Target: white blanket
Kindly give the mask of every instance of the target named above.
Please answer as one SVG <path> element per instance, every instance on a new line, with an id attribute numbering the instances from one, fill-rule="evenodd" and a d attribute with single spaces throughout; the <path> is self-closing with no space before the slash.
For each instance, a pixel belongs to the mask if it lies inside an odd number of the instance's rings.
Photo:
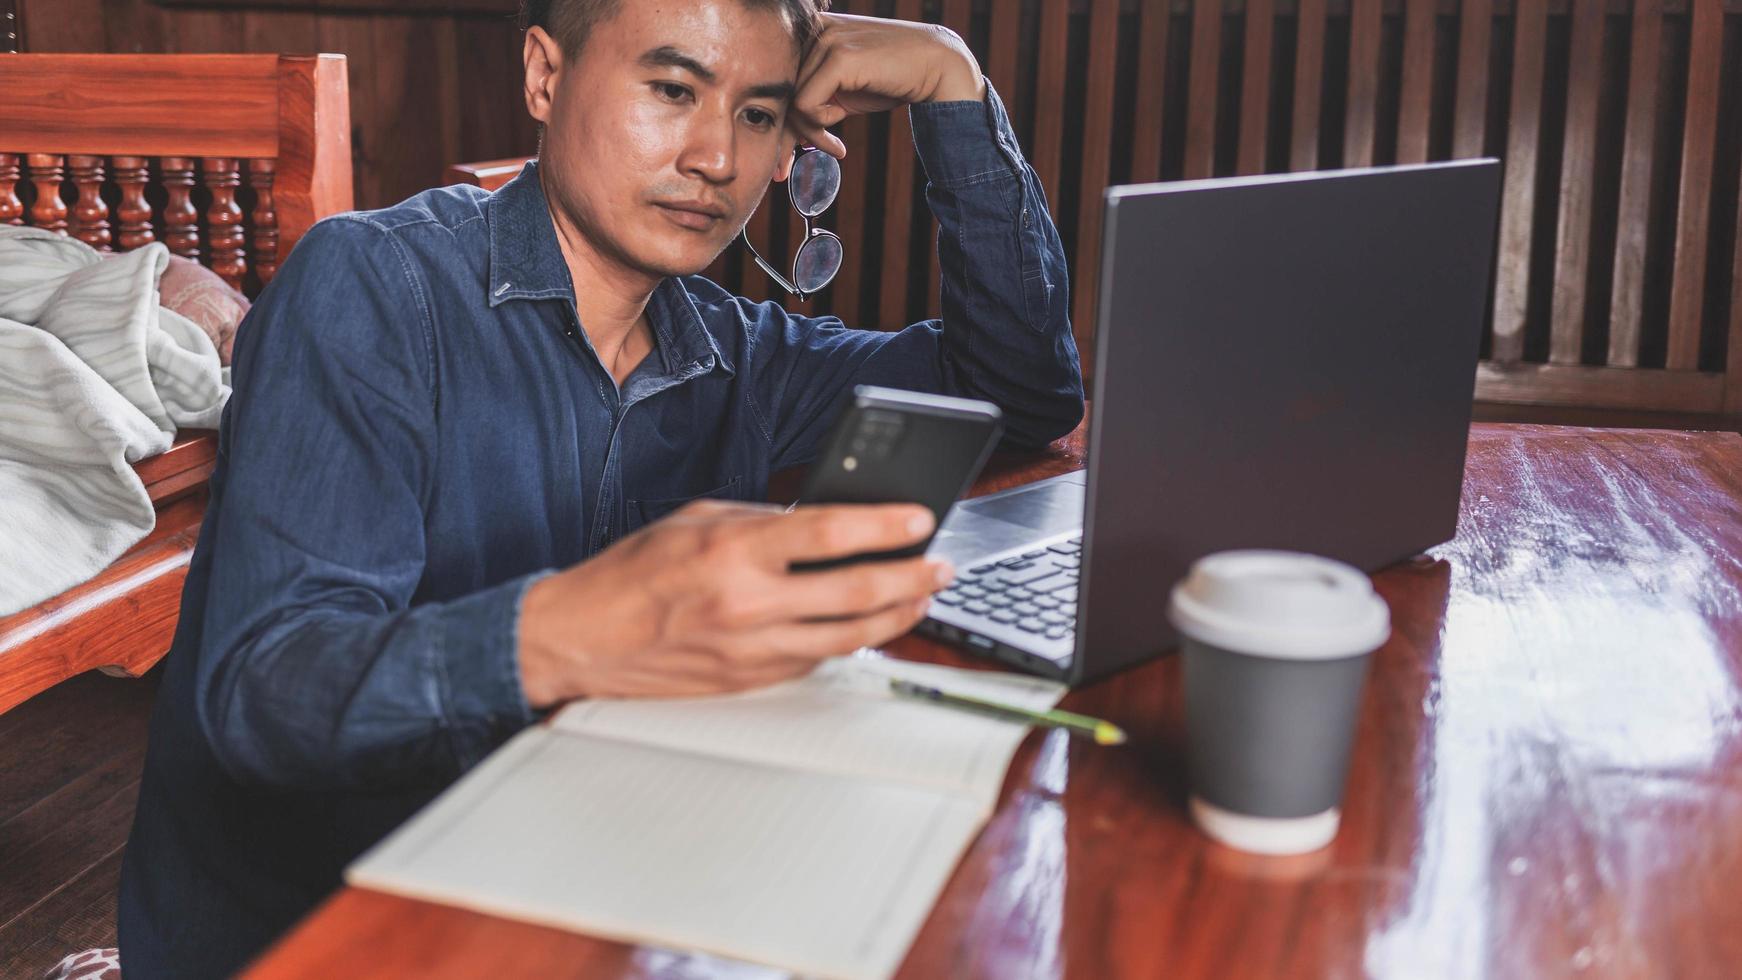
<path id="1" fill-rule="evenodd" d="M 129 464 L 168 449 L 178 427 L 216 428 L 228 393 L 212 341 L 194 323 L 159 305 L 158 282 L 169 256 L 161 243 L 107 258 L 80 242 L 38 229 L 0 226 L 0 616 L 25 609 L 93 577 L 151 530 L 156 516 L 143 484 Z"/>

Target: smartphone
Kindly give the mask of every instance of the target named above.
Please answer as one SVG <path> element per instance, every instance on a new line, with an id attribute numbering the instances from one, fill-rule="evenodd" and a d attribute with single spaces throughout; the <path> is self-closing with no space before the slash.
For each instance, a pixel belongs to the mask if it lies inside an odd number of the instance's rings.
<path id="1" fill-rule="evenodd" d="M 971 487 L 1003 433 L 1000 408 L 988 402 L 871 386 L 857 386 L 826 440 L 820 457 L 807 474 L 797 503 L 918 503 L 931 509 L 940 527 L 950 506 Z M 794 571 L 819 570 L 864 561 L 889 560 L 922 555 L 930 543 L 931 537 L 911 547 L 792 565 Z"/>

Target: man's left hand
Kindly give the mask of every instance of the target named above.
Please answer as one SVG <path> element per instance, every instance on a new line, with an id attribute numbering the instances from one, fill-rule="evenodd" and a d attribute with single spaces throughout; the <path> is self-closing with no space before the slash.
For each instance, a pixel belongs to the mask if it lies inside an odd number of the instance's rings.
<path id="1" fill-rule="evenodd" d="M 799 71 L 797 89 L 788 114 L 788 127 L 797 138 L 842 159 L 846 153 L 845 143 L 826 129 L 851 115 L 882 111 L 913 103 L 943 101 L 976 101 L 984 99 L 984 84 L 978 64 L 964 41 L 951 30 L 935 25 L 843 14 L 823 14 L 821 31 Z"/>

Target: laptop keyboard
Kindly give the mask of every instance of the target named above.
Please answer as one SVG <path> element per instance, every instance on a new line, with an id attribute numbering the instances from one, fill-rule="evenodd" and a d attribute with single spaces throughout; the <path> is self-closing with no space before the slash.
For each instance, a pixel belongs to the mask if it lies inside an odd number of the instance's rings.
<path id="1" fill-rule="evenodd" d="M 936 595 L 933 601 L 982 620 L 1053 640 L 1070 636 L 1075 630 L 1081 554 L 1081 536 L 959 572 L 951 585 Z"/>

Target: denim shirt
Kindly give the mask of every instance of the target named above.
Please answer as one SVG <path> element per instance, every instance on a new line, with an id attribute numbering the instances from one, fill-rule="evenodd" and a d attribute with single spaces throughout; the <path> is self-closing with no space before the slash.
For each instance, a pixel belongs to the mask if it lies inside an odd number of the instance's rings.
<path id="1" fill-rule="evenodd" d="M 430 190 L 386 210 L 329 217 L 308 232 L 243 323 L 234 353 L 235 393 L 224 414 L 210 501 L 184 590 L 178 632 L 166 660 L 119 898 L 120 948 L 128 980 L 231 973 L 338 886 L 343 867 L 533 718 L 518 677 L 516 628 L 521 597 L 539 575 L 578 563 L 697 496 L 763 500 L 770 472 L 810 460 L 845 391 L 858 382 L 981 398 L 1002 406 L 1010 445 L 1035 448 L 1069 432 L 1082 417 L 1082 381 L 1067 313 L 1066 261 L 1035 175 L 1022 158 L 997 95 L 985 100 L 912 106 L 912 129 L 939 232 L 943 317 L 894 332 L 864 331 L 733 296 L 700 276 L 663 280 L 647 303 L 655 348 L 619 388 L 587 342 L 535 165 L 493 195 L 469 186 Z"/>

